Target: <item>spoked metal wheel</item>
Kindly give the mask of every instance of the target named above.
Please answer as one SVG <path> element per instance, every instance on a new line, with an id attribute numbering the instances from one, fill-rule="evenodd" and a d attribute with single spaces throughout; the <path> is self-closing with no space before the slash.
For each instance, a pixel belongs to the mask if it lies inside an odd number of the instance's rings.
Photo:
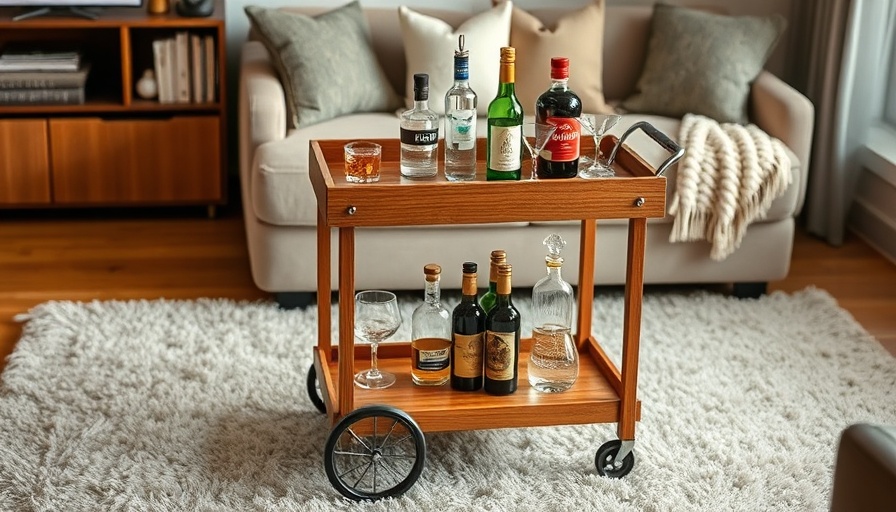
<path id="1" fill-rule="evenodd" d="M 425 439 L 422 431 L 413 419 L 403 411 L 389 406 L 375 405 L 360 408 L 350 413 L 340 420 L 330 433 L 324 450 L 324 466 L 331 484 L 343 495 L 354 500 L 374 500 L 403 494 L 415 483 L 423 470 L 425 459 Z"/>
<path id="2" fill-rule="evenodd" d="M 320 389 L 319 380 L 317 379 L 316 372 L 314 365 L 312 364 L 309 369 L 306 381 L 307 390 L 309 398 L 313 405 L 322 413 L 326 413 L 326 407 L 321 394 Z"/>
<path id="3" fill-rule="evenodd" d="M 626 475 L 632 470 L 635 461 L 634 456 L 634 452 L 630 452 L 621 460 L 616 460 L 622 444 L 620 440 L 613 440 L 603 444 L 596 453 L 595 459 L 595 463 L 597 471 L 600 475 L 613 478 L 620 478 Z"/>

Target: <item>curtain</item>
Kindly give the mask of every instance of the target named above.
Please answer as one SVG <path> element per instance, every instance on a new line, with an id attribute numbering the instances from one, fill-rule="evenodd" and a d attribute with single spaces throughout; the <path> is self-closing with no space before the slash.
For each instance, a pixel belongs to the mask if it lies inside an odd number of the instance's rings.
<path id="1" fill-rule="evenodd" d="M 847 217 L 857 176 L 861 169 L 860 152 L 869 127 L 882 117 L 891 56 L 888 49 L 893 47 L 894 27 L 896 23 L 896 3 L 891 0 L 820 0 L 806 4 L 806 19 L 811 21 L 809 57 L 806 93 L 817 109 L 807 196 L 807 230 L 838 246 L 843 242 Z"/>

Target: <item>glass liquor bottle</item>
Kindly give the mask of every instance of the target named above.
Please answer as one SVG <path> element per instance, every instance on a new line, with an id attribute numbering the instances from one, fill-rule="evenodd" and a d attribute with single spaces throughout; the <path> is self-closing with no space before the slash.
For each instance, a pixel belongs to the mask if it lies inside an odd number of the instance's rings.
<path id="1" fill-rule="evenodd" d="M 551 87 L 540 95 L 536 102 L 536 122 L 554 125 L 558 127 L 537 158 L 536 175 L 537 179 L 570 178 L 577 176 L 580 151 L 580 136 L 581 130 L 578 119 L 582 111 L 582 105 L 579 97 L 568 88 L 569 66 L 569 59 L 562 57 L 551 58 Z"/>
<path id="2" fill-rule="evenodd" d="M 414 74 L 414 95 L 415 99 L 413 108 L 402 112 L 400 119 L 400 175 L 410 178 L 421 178 L 434 177 L 438 170 L 437 152 L 438 142 L 438 129 L 439 119 L 437 114 L 429 109 L 428 103 L 429 93 L 429 78 L 427 73 Z"/>
<path id="3" fill-rule="evenodd" d="M 476 169 L 476 135 L 477 95 L 469 84 L 469 51 L 464 49 L 464 36 L 460 34 L 457 49 L 454 54 L 454 86 L 447 91 L 445 98 L 445 176 L 450 181 L 468 181 L 475 179 Z"/>
<path id="4" fill-rule="evenodd" d="M 520 312 L 513 306 L 511 298 L 511 279 L 512 269 L 510 264 L 503 263 L 498 268 L 497 296 L 495 307 L 487 314 L 484 365 L 484 388 L 487 393 L 495 395 L 505 395 L 514 393 L 518 386 L 519 355 L 521 327 Z"/>
<path id="5" fill-rule="evenodd" d="M 530 385 L 540 392 L 562 392 L 568 390 L 577 380 L 579 361 L 577 348 L 571 334 L 575 302 L 572 287 L 562 279 L 561 270 L 563 260 L 560 254 L 565 242 L 558 234 L 551 234 L 542 242 L 549 248 L 545 260 L 548 274 L 536 283 L 532 291 L 534 319 L 533 341 L 528 364 L 528 377 Z"/>
<path id="6" fill-rule="evenodd" d="M 477 301 L 477 264 L 473 262 L 463 263 L 462 296 L 461 300 L 452 312 L 452 348 L 450 384 L 452 389 L 464 391 L 475 391 L 481 389 L 483 384 L 483 353 L 486 315 Z"/>
<path id="7" fill-rule="evenodd" d="M 413 382 L 418 385 L 427 386 L 435 386 L 447 383 L 449 376 L 451 339 L 452 335 L 451 314 L 440 302 L 440 265 L 427 263 L 424 267 L 425 285 L 424 302 L 417 307 L 412 314 L 411 335 L 411 373 Z"/>
<path id="8" fill-rule="evenodd" d="M 515 95 L 515 49 L 511 47 L 501 47 L 499 86 L 497 96 L 489 103 L 487 122 L 487 153 L 486 158 L 487 180 L 520 180 L 522 165 L 522 133 L 523 109 Z"/>
<path id="9" fill-rule="evenodd" d="M 500 250 L 493 250 L 490 255 L 489 288 L 480 299 L 480 305 L 487 314 L 494 306 L 496 298 L 498 265 L 506 263 L 506 251 Z"/>

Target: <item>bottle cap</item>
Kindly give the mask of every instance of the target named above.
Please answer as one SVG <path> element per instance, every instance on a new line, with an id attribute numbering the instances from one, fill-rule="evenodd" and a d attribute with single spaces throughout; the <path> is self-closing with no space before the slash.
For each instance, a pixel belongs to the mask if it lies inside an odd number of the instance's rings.
<path id="1" fill-rule="evenodd" d="M 474 262 L 464 262 L 462 266 L 463 268 L 463 272 L 468 274 L 477 272 L 478 268 L 477 264 Z"/>
<path id="2" fill-rule="evenodd" d="M 491 253 L 491 261 L 495 263 L 500 263 L 506 261 L 506 250 L 493 250 Z"/>
<path id="3" fill-rule="evenodd" d="M 555 57 L 551 59 L 551 79 L 565 79 L 569 77 L 569 59 L 565 57 Z"/>
<path id="4" fill-rule="evenodd" d="M 441 272 L 441 267 L 437 264 L 432 263 L 424 266 L 424 274 L 427 281 L 433 281 L 438 280 Z"/>
<path id="5" fill-rule="evenodd" d="M 413 74 L 415 99 L 419 100 L 423 100 L 428 99 L 429 91 L 429 78 L 428 74 L 424 73 Z"/>
<path id="6" fill-rule="evenodd" d="M 501 61 L 503 63 L 515 63 L 515 47 L 502 47 L 500 51 Z"/>
<path id="7" fill-rule="evenodd" d="M 469 56 L 469 51 L 464 48 L 465 36 L 461 33 L 458 38 L 458 49 L 454 51 L 455 57 L 464 57 L 464 58 Z"/>
<path id="8" fill-rule="evenodd" d="M 503 263 L 499 265 L 498 266 L 498 275 L 501 276 L 511 276 L 512 272 L 512 265 L 508 263 Z"/>

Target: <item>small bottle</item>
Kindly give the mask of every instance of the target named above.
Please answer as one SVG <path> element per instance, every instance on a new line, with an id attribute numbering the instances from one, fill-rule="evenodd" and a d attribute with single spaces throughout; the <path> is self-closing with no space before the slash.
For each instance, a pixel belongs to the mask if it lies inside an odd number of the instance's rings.
<path id="1" fill-rule="evenodd" d="M 563 261 L 560 253 L 566 242 L 557 234 L 551 234 L 542 242 L 549 248 L 545 260 L 548 274 L 537 282 L 532 290 L 533 306 L 533 341 L 528 363 L 528 378 L 530 385 L 539 391 L 552 393 L 567 391 L 575 382 L 578 375 L 579 360 L 576 346 L 571 334 L 575 301 L 572 287 L 562 279 L 561 272 Z"/>
<path id="2" fill-rule="evenodd" d="M 475 391 L 481 389 L 483 384 L 483 355 L 486 315 L 477 301 L 477 264 L 473 262 L 463 263 L 462 296 L 461 300 L 452 312 L 452 347 L 450 384 L 452 389 L 464 391 Z"/>
<path id="3" fill-rule="evenodd" d="M 469 85 L 469 52 L 464 49 L 464 35 L 460 34 L 458 48 L 454 55 L 454 86 L 447 91 L 445 98 L 445 176 L 450 181 L 469 181 L 475 179 L 476 169 L 476 121 L 477 95 Z"/>
<path id="4" fill-rule="evenodd" d="M 580 151 L 580 137 L 581 129 L 578 120 L 582 111 L 581 99 L 568 87 L 569 67 L 569 59 L 562 57 L 551 58 L 551 87 L 540 95 L 536 102 L 536 122 L 554 125 L 558 127 L 537 157 L 536 174 L 537 179 L 570 178 L 577 176 Z"/>
<path id="5" fill-rule="evenodd" d="M 523 109 L 515 95 L 515 49 L 511 47 L 501 47 L 499 86 L 498 93 L 489 105 L 487 123 L 488 130 L 486 163 L 487 169 L 487 180 L 520 180 L 522 165 L 522 137 Z"/>
<path id="6" fill-rule="evenodd" d="M 449 377 L 451 339 L 452 335 L 451 314 L 440 302 L 440 266 L 436 264 L 428 264 L 424 266 L 425 290 L 424 302 L 418 306 L 412 314 L 411 337 L 411 373 L 413 382 L 418 385 L 427 386 L 437 386 L 446 383 Z"/>
<path id="7" fill-rule="evenodd" d="M 410 178 L 421 178 L 434 177 L 438 170 L 437 152 L 438 142 L 438 129 L 439 119 L 437 114 L 429 109 L 428 103 L 429 91 L 429 78 L 427 73 L 414 74 L 414 107 L 401 113 L 400 119 L 400 175 Z"/>
<path id="8" fill-rule="evenodd" d="M 487 314 L 495 305 L 497 284 L 498 270 L 498 266 L 506 262 L 506 252 L 503 250 L 493 250 L 490 255 L 489 287 L 486 293 L 484 293 L 480 299 L 480 305 Z"/>
<path id="9" fill-rule="evenodd" d="M 521 321 L 520 313 L 513 305 L 511 299 L 511 277 L 512 269 L 510 264 L 503 263 L 498 268 L 497 296 L 495 307 L 487 314 L 484 365 L 484 388 L 487 393 L 495 395 L 505 395 L 514 393 L 518 386 L 518 380 Z"/>

